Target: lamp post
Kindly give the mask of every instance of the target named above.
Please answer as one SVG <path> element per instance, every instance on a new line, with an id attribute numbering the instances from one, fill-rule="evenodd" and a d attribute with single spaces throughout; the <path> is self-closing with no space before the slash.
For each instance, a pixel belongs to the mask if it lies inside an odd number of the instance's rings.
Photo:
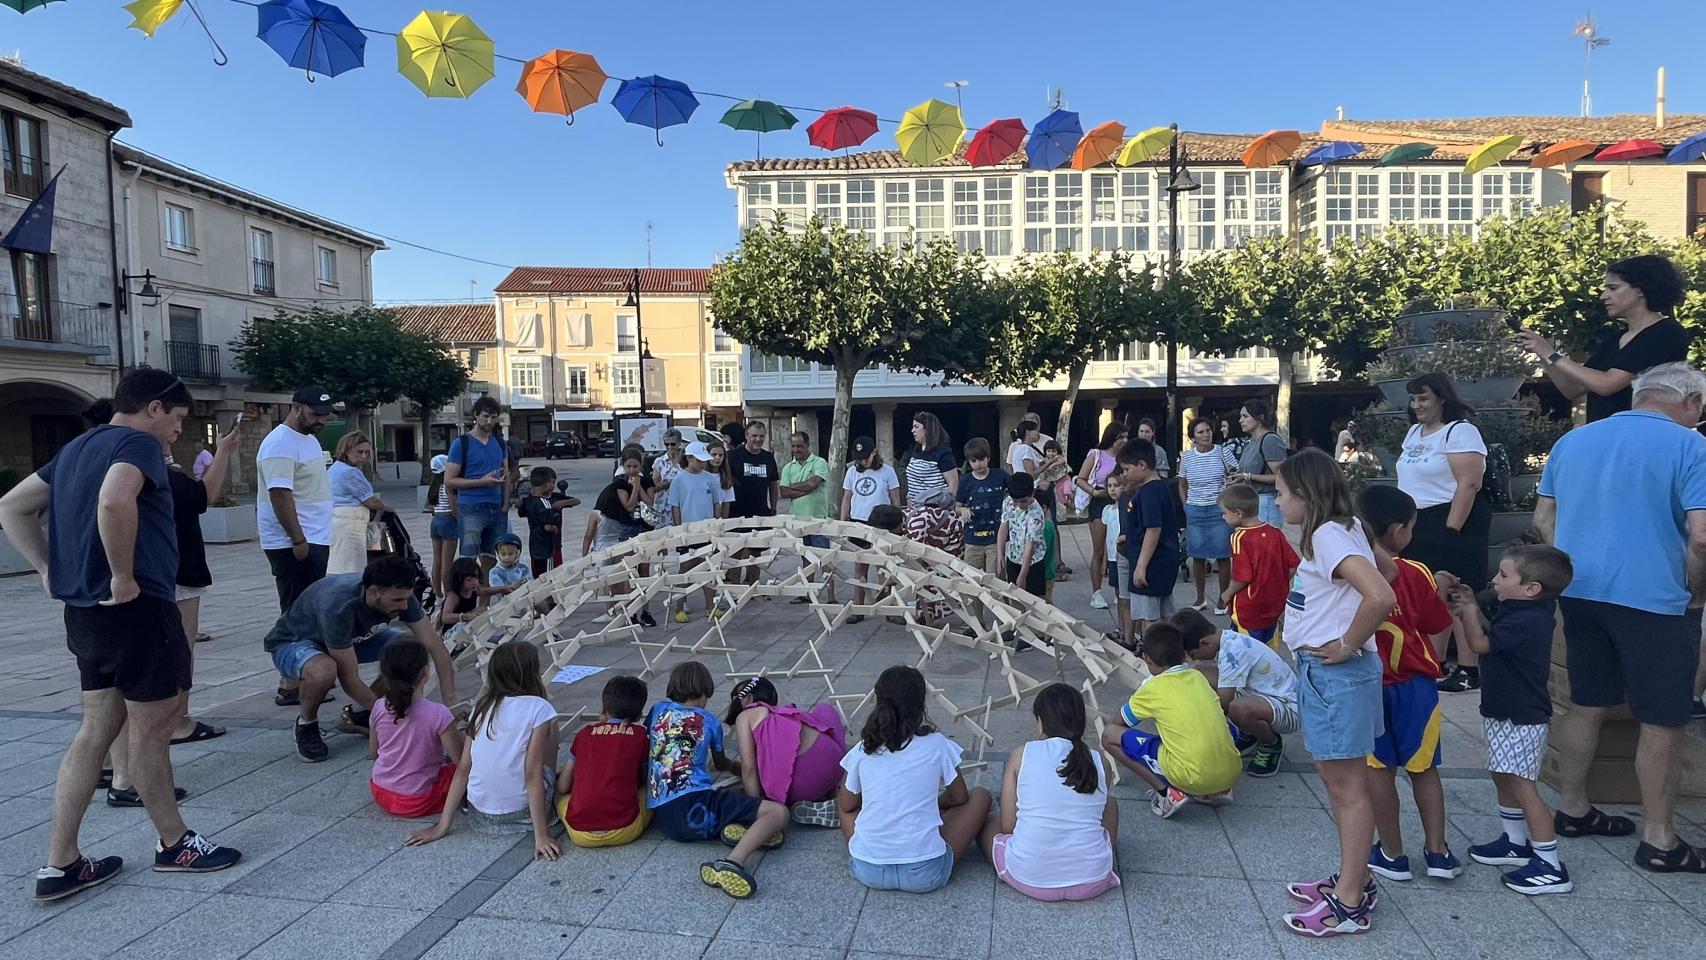
<path id="1" fill-rule="evenodd" d="M 643 317 L 640 290 L 640 270 L 634 267 L 627 299 L 624 305 L 635 308 L 635 348 L 638 359 L 638 389 L 640 414 L 644 415 L 648 413 L 645 379 L 645 363 L 651 356 L 643 331 Z"/>
<path id="2" fill-rule="evenodd" d="M 1169 143 L 1167 195 L 1168 212 L 1168 252 L 1166 282 L 1170 285 L 1176 284 L 1181 246 L 1178 211 L 1179 194 L 1200 190 L 1200 184 L 1193 179 L 1185 165 L 1186 157 L 1179 140 L 1178 124 L 1170 124 L 1173 135 Z M 1169 431 L 1176 428 L 1179 410 L 1178 399 L 1177 340 L 1174 332 L 1169 331 L 1166 346 L 1166 420 L 1161 436 L 1176 440 L 1180 438 Z"/>

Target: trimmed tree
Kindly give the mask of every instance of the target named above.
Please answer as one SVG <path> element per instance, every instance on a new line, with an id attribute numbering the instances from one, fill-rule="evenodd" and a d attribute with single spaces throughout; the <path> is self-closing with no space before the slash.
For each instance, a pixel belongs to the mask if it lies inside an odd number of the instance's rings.
<path id="1" fill-rule="evenodd" d="M 423 479 L 428 476 L 431 456 L 430 443 L 432 417 L 437 410 L 454 402 L 466 388 L 469 381 L 469 370 L 442 339 L 432 335 L 416 335 L 401 362 L 406 368 L 408 383 L 403 396 L 417 405 L 421 438 L 419 453 Z"/>

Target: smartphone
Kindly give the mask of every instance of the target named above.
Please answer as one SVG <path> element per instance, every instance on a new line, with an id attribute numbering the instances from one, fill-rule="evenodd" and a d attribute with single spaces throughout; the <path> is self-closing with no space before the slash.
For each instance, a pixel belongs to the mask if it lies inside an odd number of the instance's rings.
<path id="1" fill-rule="evenodd" d="M 1504 319 L 1505 324 L 1514 332 L 1521 332 L 1523 329 L 1521 322 L 1511 315 L 1507 313 Z"/>
<path id="2" fill-rule="evenodd" d="M 244 421 L 245 414 L 243 411 L 239 411 L 235 416 L 232 423 L 233 428 L 239 425 Z"/>

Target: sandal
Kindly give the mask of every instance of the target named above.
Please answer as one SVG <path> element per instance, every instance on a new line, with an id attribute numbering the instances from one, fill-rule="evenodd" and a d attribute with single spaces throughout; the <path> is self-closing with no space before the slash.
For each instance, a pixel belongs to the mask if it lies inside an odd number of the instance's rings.
<path id="1" fill-rule="evenodd" d="M 1370 927 L 1370 917 L 1372 906 L 1366 897 L 1354 907 L 1346 907 L 1335 895 L 1327 894 L 1319 903 L 1305 910 L 1284 915 L 1283 919 L 1287 929 L 1296 934 L 1318 938 L 1322 938 L 1366 932 Z"/>
<path id="2" fill-rule="evenodd" d="M 170 739 L 170 745 L 177 745 L 214 739 L 226 735 L 227 729 L 213 726 L 197 720 L 191 733 L 183 737 Z"/>
<path id="3" fill-rule="evenodd" d="M 1322 888 L 1337 885 L 1338 873 L 1319 881 L 1292 883 L 1287 885 L 1287 892 L 1293 899 L 1306 904 L 1314 904 L 1320 902 L 1323 897 Z M 1369 910 L 1374 909 L 1378 901 L 1378 889 L 1371 875 L 1365 883 L 1363 897 Z"/>
<path id="4" fill-rule="evenodd" d="M 1557 834 L 1570 839 L 1593 835 L 1619 837 L 1631 835 L 1635 829 L 1633 821 L 1626 817 L 1609 815 L 1596 807 L 1590 807 L 1589 813 L 1579 817 L 1572 817 L 1559 810 L 1554 813 L 1554 827 Z"/>
<path id="5" fill-rule="evenodd" d="M 1681 873 L 1706 874 L 1706 858 L 1685 842 L 1679 840 L 1676 846 L 1668 850 L 1661 850 L 1643 841 L 1638 847 L 1633 860 L 1636 865 L 1651 872 L 1660 873 Z"/>

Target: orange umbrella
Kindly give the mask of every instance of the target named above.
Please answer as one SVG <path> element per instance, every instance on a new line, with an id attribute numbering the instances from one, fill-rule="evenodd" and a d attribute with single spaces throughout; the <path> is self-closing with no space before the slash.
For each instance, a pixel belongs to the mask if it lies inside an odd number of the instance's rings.
<path id="1" fill-rule="evenodd" d="M 1302 143 L 1302 134 L 1295 130 L 1274 130 L 1256 138 L 1241 156 L 1241 161 L 1244 166 L 1252 168 L 1272 166 L 1282 163 L 1292 155 Z"/>
<path id="2" fill-rule="evenodd" d="M 1531 160 L 1531 167 L 1542 168 L 1563 164 L 1568 164 L 1586 157 L 1596 152 L 1599 147 L 1599 143 L 1577 139 L 1571 139 L 1559 142 L 1548 147 L 1536 154 Z"/>
<path id="3" fill-rule="evenodd" d="M 1071 166 L 1078 170 L 1085 170 L 1109 162 L 1122 146 L 1125 138 L 1125 128 L 1120 122 L 1109 121 L 1095 127 L 1084 136 L 1077 146 L 1072 157 Z"/>
<path id="4" fill-rule="evenodd" d="M 574 111 L 598 101 L 601 91 L 608 78 L 593 55 L 558 49 L 530 60 L 524 66 L 516 89 L 535 112 L 553 113 L 568 116 L 572 124 Z"/>

